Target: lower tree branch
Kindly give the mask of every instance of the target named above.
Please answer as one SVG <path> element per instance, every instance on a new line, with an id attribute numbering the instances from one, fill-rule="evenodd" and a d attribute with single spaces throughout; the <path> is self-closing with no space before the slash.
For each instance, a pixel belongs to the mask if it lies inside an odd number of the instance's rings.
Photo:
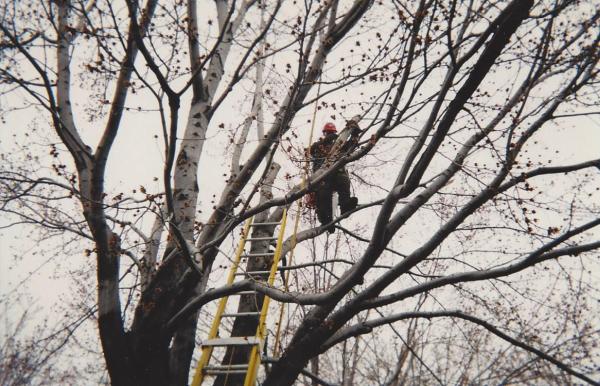
<path id="1" fill-rule="evenodd" d="M 324 343 L 321 347 L 321 352 L 326 351 L 334 345 L 349 338 L 359 336 L 371 332 L 374 328 L 389 324 L 406 319 L 423 318 L 429 319 L 443 317 L 447 317 L 458 318 L 469 321 L 483 327 L 498 337 L 539 357 L 555 365 L 562 370 L 592 385 L 599 385 L 600 383 L 577 371 L 565 363 L 534 347 L 524 342 L 510 336 L 486 321 L 471 315 L 466 314 L 457 310 L 454 311 L 413 312 L 400 313 L 381 318 L 370 320 L 344 329 L 339 331 Z"/>

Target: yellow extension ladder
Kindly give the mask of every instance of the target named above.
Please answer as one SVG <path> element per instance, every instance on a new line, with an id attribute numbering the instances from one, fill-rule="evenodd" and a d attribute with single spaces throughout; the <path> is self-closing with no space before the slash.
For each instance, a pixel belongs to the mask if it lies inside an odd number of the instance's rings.
<path id="1" fill-rule="evenodd" d="M 193 377 L 192 386 L 200 386 L 205 377 L 211 376 L 246 373 L 244 386 L 255 386 L 257 374 L 261 359 L 261 354 L 266 334 L 266 319 L 269 307 L 269 298 L 265 296 L 259 316 L 258 327 L 254 336 L 220 337 L 219 332 L 222 319 L 248 315 L 250 313 L 225 313 L 229 296 L 221 298 L 207 339 L 202 341 L 202 352 Z M 246 272 L 239 275 L 238 270 L 242 257 L 248 258 L 269 256 L 273 253 L 273 261 L 266 284 L 270 286 L 273 285 L 280 260 L 288 210 L 284 209 L 281 221 L 276 223 L 272 222 L 253 223 L 253 218 L 248 219 L 244 227 L 241 240 L 238 245 L 231 270 L 228 275 L 227 285 L 234 283 L 235 278 L 240 276 L 265 274 L 268 272 Z M 252 346 L 250 357 L 248 364 L 210 365 L 214 347 L 243 346 Z M 276 248 L 274 252 L 251 254 L 245 252 L 246 241 L 264 241 L 266 240 L 277 240 Z M 277 238 L 269 237 L 264 237 L 253 239 L 248 237 L 251 227 L 268 226 L 279 226 Z M 254 291 L 246 291 L 235 295 L 254 293 Z"/>

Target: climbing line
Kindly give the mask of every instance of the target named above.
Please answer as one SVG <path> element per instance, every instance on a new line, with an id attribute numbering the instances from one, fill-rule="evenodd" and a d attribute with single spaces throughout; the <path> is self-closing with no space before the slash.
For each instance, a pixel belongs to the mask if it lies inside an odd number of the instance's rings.
<path id="1" fill-rule="evenodd" d="M 301 190 L 306 188 L 309 172 L 309 168 L 310 158 L 309 160 L 310 149 L 313 139 L 316 120 L 316 115 L 318 104 L 320 97 L 321 83 L 319 82 L 317 89 L 317 93 L 314 106 L 308 144 L 305 153 L 304 171 L 301 184 Z M 299 198 L 298 203 L 298 208 L 295 220 L 293 232 L 291 240 L 290 256 L 287 265 L 292 265 L 296 246 L 297 244 L 297 232 L 299 224 L 299 220 L 302 214 L 303 200 Z M 281 327 L 287 303 L 281 303 L 279 318 L 276 327 L 275 339 L 273 353 L 274 358 L 278 358 L 280 342 Z M 284 277 L 284 289 L 286 292 L 290 289 L 288 283 L 291 270 L 286 270 Z"/>

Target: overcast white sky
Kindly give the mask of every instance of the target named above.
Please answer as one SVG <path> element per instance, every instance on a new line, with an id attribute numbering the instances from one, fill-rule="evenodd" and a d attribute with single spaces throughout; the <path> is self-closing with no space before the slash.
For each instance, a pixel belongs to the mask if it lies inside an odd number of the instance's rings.
<path id="1" fill-rule="evenodd" d="M 0 230 L 0 298 L 18 293 L 26 293 L 28 301 L 18 305 L 22 309 L 41 307 L 40 316 L 49 315 L 57 310 L 55 304 L 62 301 L 73 288 L 71 272 L 86 267 L 93 271 L 94 257 L 87 258 L 73 246 L 66 249 L 64 256 L 58 256 L 53 260 L 42 251 L 59 246 L 59 239 L 53 239 L 50 246 L 36 244 L 35 230 L 30 226 L 16 225 Z M 109 159 L 106 187 L 111 194 L 136 189 L 143 184 L 151 192 L 161 191 L 163 148 L 157 114 L 148 112 L 126 114 Z M 545 127 L 533 138 L 547 148 L 540 153 L 555 160 L 555 164 L 575 163 L 600 157 L 600 115 L 590 115 L 566 121 L 558 127 L 551 124 Z M 5 124 L 0 124 L 0 153 L 19 156 L 20 146 L 25 143 L 30 147 L 26 150 L 48 158 L 47 142 L 57 141 L 51 132 L 47 115 L 41 115 L 32 122 L 32 108 L 9 113 Z M 224 163 L 223 144 L 227 142 L 226 135 L 217 135 L 212 128 L 202 159 L 200 180 L 201 198 L 205 200 L 213 194 L 219 195 L 223 173 L 227 172 L 229 165 Z M 102 127 L 98 122 L 89 122 L 84 119 L 83 111 L 90 106 L 89 90 L 76 88 L 73 96 L 78 124 L 87 143 L 94 144 L 100 135 Z M 234 128 L 243 118 L 234 102 L 223 106 L 215 117 L 213 122 L 224 122 L 226 129 Z M 312 115 L 312 106 L 300 112 L 294 122 L 297 127 L 298 143 L 307 145 L 311 125 L 306 122 Z M 152 101 L 147 95 L 134 98 L 130 95 L 127 102 L 131 107 L 150 105 Z M 329 120 L 327 111 L 319 111 L 317 115 L 318 126 Z M 183 100 L 180 123 L 184 125 L 189 101 Z M 18 104 L 25 100 L 19 92 L 12 94 L 10 103 Z M 26 133 L 31 132 L 32 125 L 37 125 L 39 138 L 25 137 Z M 360 198 L 373 196 L 373 191 L 357 191 Z M 0 227 L 4 227 L 14 219 L 0 218 Z M 240 93 L 235 99 L 248 102 L 247 95 Z M 381 170 L 377 172 L 393 175 L 397 170 Z M 336 122 L 339 126 L 343 126 L 343 120 L 338 115 Z M 356 111 L 345 112 L 346 117 L 352 116 Z M 200 203 L 206 208 L 211 207 L 210 202 Z M 600 170 L 596 170 L 595 178 L 600 179 Z M 48 170 L 40 170 L 40 175 L 48 174 Z M 144 222 L 142 228 L 150 226 L 150 222 Z"/>

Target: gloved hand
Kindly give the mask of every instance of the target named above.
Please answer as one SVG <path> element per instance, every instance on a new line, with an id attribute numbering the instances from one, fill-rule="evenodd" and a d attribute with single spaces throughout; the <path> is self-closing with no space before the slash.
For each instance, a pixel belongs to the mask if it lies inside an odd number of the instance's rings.
<path id="1" fill-rule="evenodd" d="M 349 120 L 347 121 L 346 126 L 352 130 L 351 133 L 352 136 L 357 136 L 360 134 L 361 130 L 359 126 L 358 127 L 358 123 L 360 120 L 360 115 L 356 115 Z"/>

